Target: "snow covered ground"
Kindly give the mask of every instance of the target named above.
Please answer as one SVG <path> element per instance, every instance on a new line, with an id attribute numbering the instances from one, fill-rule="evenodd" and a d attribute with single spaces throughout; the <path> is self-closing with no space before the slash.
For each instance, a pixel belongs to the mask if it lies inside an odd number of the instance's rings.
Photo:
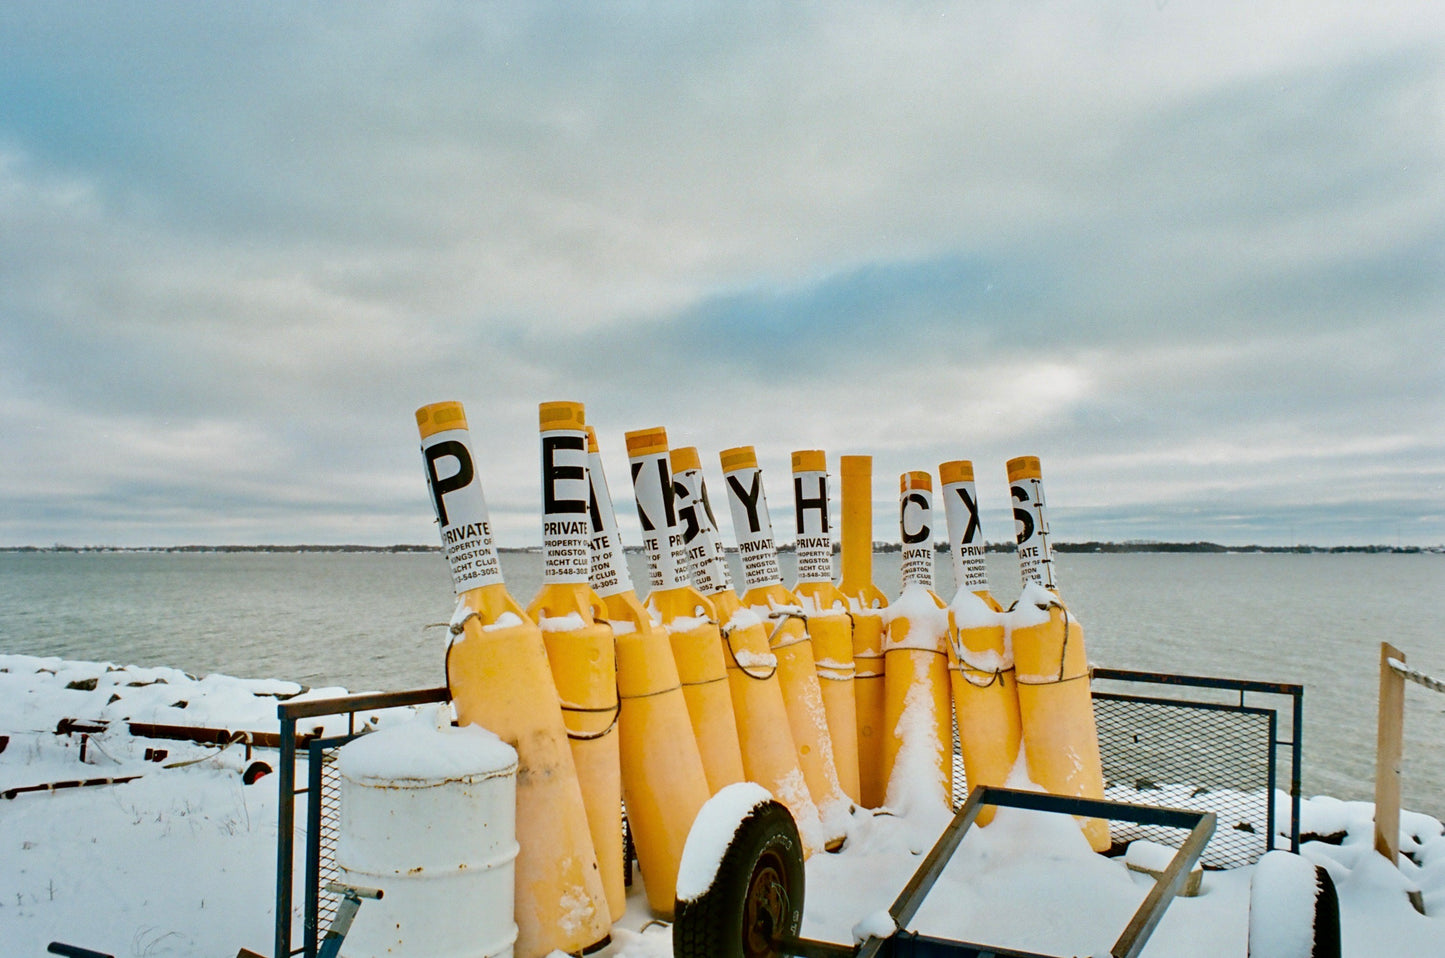
<path id="1" fill-rule="evenodd" d="M 294 683 L 210 676 L 199 680 L 179 672 L 0 654 L 0 794 L 41 783 L 139 776 L 131 781 L 42 792 L 21 791 L 0 802 L 0 954 L 38 956 L 55 939 L 119 956 L 234 956 L 242 946 L 267 956 L 272 949 L 277 813 L 276 775 L 243 784 L 248 761 L 240 744 L 225 749 L 134 737 L 124 721 L 274 731 L 277 696 L 333 697 L 342 689 L 301 691 Z M 911 927 L 924 933 L 1063 954 L 1091 954 L 1107 951 L 1148 889 L 1147 879 L 1128 871 L 1120 860 L 1094 856 L 1069 819 L 1001 809 L 993 825 L 970 833 Z M 1395 870 L 1372 851 L 1372 807 L 1319 796 L 1304 802 L 1301 825 L 1306 833 L 1339 836 L 1339 844 L 1309 842 L 1304 854 L 1329 869 L 1339 889 L 1345 954 L 1351 958 L 1445 955 L 1445 840 L 1439 820 L 1405 812 L 1401 847 L 1412 857 Z M 887 908 L 948 819 L 947 809 L 915 809 L 906 817 L 857 812 L 844 851 L 808 861 L 805 936 L 848 942 L 855 926 Z M 1251 867 L 1206 872 L 1200 897 L 1175 900 L 1144 954 L 1156 958 L 1244 956 Z M 640 888 L 633 887 L 628 910 L 605 954 L 620 958 L 654 958 L 671 954 L 669 928 L 649 922 Z M 62 719 L 107 726 L 103 732 L 55 734 Z M 1416 913 L 1406 896 L 1421 891 L 1429 918 Z M 252 758 L 275 763 L 275 753 L 261 748 Z M 160 761 L 146 759 L 146 749 L 165 749 Z M 383 726 L 403 718 L 390 712 L 377 720 Z"/>

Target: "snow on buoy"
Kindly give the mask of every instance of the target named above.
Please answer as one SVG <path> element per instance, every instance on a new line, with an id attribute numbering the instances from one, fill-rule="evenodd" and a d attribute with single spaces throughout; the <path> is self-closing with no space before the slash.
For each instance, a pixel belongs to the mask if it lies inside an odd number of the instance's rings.
<path id="1" fill-rule="evenodd" d="M 802 605 L 813 650 L 839 781 L 845 793 L 855 802 L 861 802 L 859 775 L 852 629 L 846 596 L 833 584 L 833 556 L 825 453 L 821 450 L 805 450 L 792 453 L 796 527 L 795 549 L 797 576 L 794 591 Z"/>
<path id="2" fill-rule="evenodd" d="M 646 603 L 667 630 L 692 728 L 707 779 L 710 794 L 745 778 L 733 704 L 728 690 L 725 659 L 714 605 L 691 584 L 665 431 L 658 429 L 628 434 L 636 504 L 644 527 L 644 541 L 652 584 Z M 634 452 L 633 440 L 640 442 Z"/>
<path id="3" fill-rule="evenodd" d="M 446 660 L 448 683 L 460 722 L 481 725 L 516 745 L 519 761 L 516 833 L 522 850 L 515 864 L 517 956 L 537 958 L 554 950 L 573 952 L 589 949 L 610 938 L 610 915 L 555 685 L 547 660 L 541 632 L 506 590 L 462 404 L 445 402 L 420 408 L 416 414 L 428 484 L 458 598 Z"/>
<path id="4" fill-rule="evenodd" d="M 784 693 L 790 726 L 808 788 L 819 810 L 823 826 L 825 847 L 839 847 L 844 839 L 852 804 L 840 784 L 814 657 L 801 607 L 796 597 L 783 586 L 762 476 L 753 447 L 747 446 L 721 451 L 720 462 L 729 494 L 730 509 L 747 586 L 741 602 L 768 623 L 771 650 L 778 660 L 777 675 Z"/>
<path id="5" fill-rule="evenodd" d="M 1007 461 L 1014 510 L 1018 556 L 1024 588 L 1007 620 L 1015 664 L 1024 751 L 1030 778 L 1051 793 L 1090 798 L 1104 798 L 1104 783 L 1096 723 L 1093 711 L 1083 629 L 1058 597 L 1054 580 L 1039 460 L 1031 455 Z M 1083 819 L 1081 825 L 1095 852 L 1110 849 L 1109 825 L 1104 819 Z"/>
<path id="6" fill-rule="evenodd" d="M 905 813 L 923 802 L 932 809 L 951 805 L 953 720 L 947 654 L 948 616 L 944 602 L 933 592 L 934 541 L 932 523 L 933 506 L 931 480 L 926 472 L 910 472 L 900 475 L 900 529 L 903 545 L 901 594 L 886 611 L 884 763 L 887 806 Z"/>
<path id="7" fill-rule="evenodd" d="M 1005 785 L 1017 761 L 1022 734 L 1012 650 L 1008 645 L 1002 609 L 990 593 L 985 562 L 985 541 L 979 520 L 972 462 L 957 460 L 939 464 L 939 474 L 957 590 L 949 606 L 949 668 L 960 748 L 968 787 Z M 995 809 L 985 806 L 976 820 L 980 826 L 991 823 Z"/>
<path id="8" fill-rule="evenodd" d="M 614 639 L 601 600 L 590 587 L 587 449 L 583 405 L 570 402 L 545 402 L 539 408 L 541 455 L 543 545 L 543 585 L 526 610 L 541 629 L 549 665 L 555 682 L 612 923 L 620 919 L 626 909 L 621 786 L 617 724 L 619 705 L 617 696 Z"/>
<path id="9" fill-rule="evenodd" d="M 797 825 L 807 855 L 824 846 L 819 811 L 811 795 L 799 760 L 777 671 L 779 659 L 771 652 L 764 623 L 750 608 L 745 608 L 733 587 L 731 574 L 708 496 L 699 456 L 694 446 L 672 449 L 670 455 L 693 585 L 713 602 L 727 659 L 726 668 L 746 780 L 762 785 L 787 807 Z"/>

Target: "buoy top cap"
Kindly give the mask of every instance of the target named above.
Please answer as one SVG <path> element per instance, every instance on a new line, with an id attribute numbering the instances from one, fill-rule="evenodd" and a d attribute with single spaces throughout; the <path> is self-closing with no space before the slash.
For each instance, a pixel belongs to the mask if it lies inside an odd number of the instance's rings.
<path id="1" fill-rule="evenodd" d="M 1034 456 L 1024 456 L 1007 460 L 1007 471 L 1008 477 L 1011 482 L 1024 479 L 1041 479 L 1041 469 L 1039 457 Z"/>
<path id="2" fill-rule="evenodd" d="M 684 472 L 700 470 L 701 465 L 697 447 L 688 446 L 672 449 L 669 454 L 673 474 L 679 474 Z"/>
<path id="3" fill-rule="evenodd" d="M 631 431 L 625 434 L 627 449 L 630 456 L 640 456 L 667 452 L 668 448 L 666 430 L 662 427 L 655 427 L 647 429 Z"/>
<path id="4" fill-rule="evenodd" d="M 839 457 L 839 465 L 841 474 L 851 476 L 858 476 L 871 478 L 872 466 L 872 457 L 868 455 L 844 455 Z"/>
<path id="5" fill-rule="evenodd" d="M 421 438 L 425 439 L 440 432 L 456 429 L 467 429 L 467 421 L 462 403 L 455 401 L 446 401 L 423 406 L 416 411 L 416 418 Z"/>
<path id="6" fill-rule="evenodd" d="M 801 450 L 792 452 L 792 468 L 794 473 L 809 472 L 826 472 L 826 456 L 824 450 Z"/>
<path id="7" fill-rule="evenodd" d="M 947 485 L 959 482 L 974 482 L 974 471 L 972 462 L 967 460 L 955 460 L 941 463 L 939 467 L 939 477 L 942 484 Z"/>
<path id="8" fill-rule="evenodd" d="M 585 429 L 584 405 L 580 403 L 561 401 L 544 402 L 539 405 L 540 431 L 569 430 L 581 431 Z"/>
<path id="9" fill-rule="evenodd" d="M 723 450 L 720 454 L 720 461 L 724 474 L 746 468 L 757 468 L 758 464 L 754 448 L 750 445 Z"/>
<path id="10" fill-rule="evenodd" d="M 586 433 L 587 441 L 587 446 L 589 454 L 595 454 L 600 452 L 600 447 L 596 435 L 595 429 L 590 424 L 583 427 Z"/>
<path id="11" fill-rule="evenodd" d="M 921 471 L 909 471 L 900 475 L 900 492 L 916 489 L 932 491 L 932 479 L 929 473 Z"/>

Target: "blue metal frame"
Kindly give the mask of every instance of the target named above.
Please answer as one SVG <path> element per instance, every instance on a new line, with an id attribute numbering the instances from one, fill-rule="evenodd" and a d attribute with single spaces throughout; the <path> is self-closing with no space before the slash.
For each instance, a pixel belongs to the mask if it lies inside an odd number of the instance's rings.
<path id="1" fill-rule="evenodd" d="M 1221 710 L 1250 714 L 1267 714 L 1269 718 L 1270 753 L 1268 762 L 1267 829 L 1267 848 L 1273 850 L 1276 818 L 1274 794 L 1278 786 L 1277 766 L 1280 746 L 1289 746 L 1290 756 L 1291 852 L 1298 853 L 1300 848 L 1300 815 L 1302 800 L 1302 739 L 1304 686 L 1297 684 L 1099 668 L 1093 668 L 1090 679 L 1097 680 L 1219 690 L 1238 694 L 1238 705 L 1163 698 L 1094 691 L 1092 696 L 1097 699 L 1139 702 L 1166 706 Z M 1246 705 L 1246 694 L 1284 696 L 1291 700 L 1290 740 L 1278 738 L 1278 709 Z"/>
<path id="2" fill-rule="evenodd" d="M 1188 836 L 1109 952 L 1113 958 L 1137 958 L 1214 832 L 1214 813 L 1080 798 L 979 785 L 971 793 L 888 911 L 897 931 L 886 938 L 871 937 L 855 946 L 791 937 L 779 937 L 775 942 L 782 954 L 803 958 L 1006 958 L 1059 958 L 1034 952 L 1017 951 L 988 945 L 919 935 L 905 930 L 981 811 L 986 806 L 1007 807 L 1190 830 Z"/>
<path id="3" fill-rule="evenodd" d="M 273 957 L 290 958 L 305 949 L 293 949 L 291 912 L 294 904 L 295 804 L 297 794 L 309 794 L 309 787 L 298 789 L 296 785 L 297 746 L 308 744 L 320 735 L 319 730 L 300 735 L 296 734 L 298 722 L 303 719 L 345 714 L 349 716 L 348 735 L 355 735 L 355 716 L 356 712 L 448 701 L 450 697 L 449 688 L 443 687 L 388 693 L 362 694 L 326 699 L 279 703 L 280 741 L 277 773 L 279 797 Z M 310 802 L 316 809 L 319 816 L 319 802 Z"/>

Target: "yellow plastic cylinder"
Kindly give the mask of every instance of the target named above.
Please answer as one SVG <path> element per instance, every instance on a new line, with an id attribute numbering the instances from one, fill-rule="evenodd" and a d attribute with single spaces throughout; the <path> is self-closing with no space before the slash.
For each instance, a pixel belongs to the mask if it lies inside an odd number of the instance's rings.
<path id="1" fill-rule="evenodd" d="M 728 785 L 746 780 L 734 708 L 729 688 L 720 630 L 712 603 L 690 587 L 649 594 L 648 604 L 657 611 L 668 634 L 692 725 L 711 794 Z"/>
<path id="2" fill-rule="evenodd" d="M 1023 591 L 1009 619 L 1016 672 L 1023 745 L 1030 779 L 1051 793 L 1102 799 L 1104 783 L 1090 688 L 1083 629 L 1055 593 L 1039 461 L 1036 457 L 1019 457 L 1007 463 L 1014 509 Z M 1108 823 L 1101 819 L 1083 819 L 1080 824 L 1093 849 L 1104 852 L 1110 846 Z"/>
<path id="3" fill-rule="evenodd" d="M 968 788 L 1005 785 L 1016 764 L 1021 743 L 1021 723 L 1013 659 L 1000 606 L 990 593 L 985 562 L 985 541 L 980 524 L 972 463 L 964 459 L 940 463 L 939 472 L 957 591 L 949 607 L 949 667 L 960 750 Z M 994 808 L 983 808 L 977 822 L 986 826 L 993 818 Z"/>
<path id="4" fill-rule="evenodd" d="M 671 920 L 675 902 L 677 872 L 687 836 L 696 815 L 710 795 L 666 630 L 654 623 L 649 612 L 633 597 L 622 594 L 606 598 L 616 639 L 618 690 L 621 704 L 619 727 L 623 790 L 634 843 L 651 911 L 664 920 Z"/>
<path id="5" fill-rule="evenodd" d="M 741 601 L 769 626 L 769 648 L 777 660 L 777 675 L 783 694 L 799 762 L 822 820 L 826 848 L 842 845 L 852 805 L 839 780 L 815 662 L 800 603 L 782 584 L 760 470 L 752 447 L 739 447 L 721 452 L 720 457 L 747 586 Z"/>
<path id="6" fill-rule="evenodd" d="M 515 863 L 515 918 L 519 931 L 514 951 L 518 958 L 540 958 L 556 950 L 572 953 L 594 949 L 610 938 L 610 913 L 557 694 L 540 631 L 505 590 L 462 405 L 450 402 L 421 407 L 417 416 L 428 483 L 459 601 L 446 658 L 448 683 L 460 722 L 485 726 L 518 751 L 516 835 L 521 848 Z"/>
<path id="7" fill-rule="evenodd" d="M 884 737 L 885 673 L 883 612 L 888 598 L 875 586 L 872 575 L 873 541 L 872 516 L 872 460 L 870 456 L 840 456 L 841 492 L 841 577 L 839 588 L 849 602 L 853 645 L 855 714 L 859 772 L 859 796 L 864 807 L 876 808 L 884 804 L 887 780 L 884 774 Z"/>
<path id="8" fill-rule="evenodd" d="M 695 738 L 711 792 L 743 779 L 743 766 L 717 620 L 711 603 L 691 586 L 685 551 L 686 541 L 679 519 L 665 431 L 659 428 L 628 433 L 626 437 L 633 476 L 635 501 L 642 526 L 652 586 L 646 601 L 667 630 Z"/>
<path id="9" fill-rule="evenodd" d="M 818 450 L 802 450 L 792 454 L 795 511 L 797 579 L 794 591 L 803 608 L 817 671 L 840 784 L 851 800 L 861 804 L 861 792 L 859 780 L 852 627 L 846 598 L 833 583 L 833 553 L 825 452 Z"/>
<path id="10" fill-rule="evenodd" d="M 900 481 L 900 525 L 903 541 L 903 583 L 899 598 L 888 608 L 885 650 L 885 727 L 883 764 L 887 783 L 886 802 L 890 807 L 903 808 L 920 801 L 952 803 L 953 719 L 947 657 L 948 619 L 944 602 L 932 591 L 933 546 L 931 478 L 927 472 L 904 473 Z"/>
<path id="11" fill-rule="evenodd" d="M 713 602 L 726 661 L 726 671 L 746 780 L 761 784 L 791 811 L 808 855 L 825 845 L 820 818 L 799 762 L 781 686 L 777 677 L 777 658 L 769 647 L 767 630 L 751 609 L 745 608 L 732 586 L 731 576 L 695 448 L 681 447 L 670 452 L 679 496 L 678 512 L 683 522 L 693 583 Z"/>
<path id="12" fill-rule="evenodd" d="M 602 601 L 588 584 L 590 539 L 588 461 L 583 407 L 578 403 L 558 402 L 541 404 L 544 584 L 526 610 L 540 628 L 558 693 L 612 921 L 619 921 L 626 908 L 619 740 L 616 731 L 618 712 L 614 643 Z"/>

